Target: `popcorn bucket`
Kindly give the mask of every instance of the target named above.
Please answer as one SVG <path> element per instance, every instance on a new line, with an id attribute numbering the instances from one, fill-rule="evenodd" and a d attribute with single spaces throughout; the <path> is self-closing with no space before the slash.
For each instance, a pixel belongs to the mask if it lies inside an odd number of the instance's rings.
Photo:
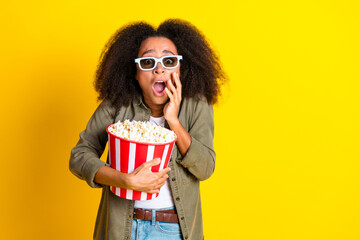
<path id="1" fill-rule="evenodd" d="M 151 172 L 158 172 L 167 167 L 174 145 L 177 139 L 167 143 L 148 143 L 138 142 L 122 138 L 115 135 L 108 130 L 111 125 L 106 129 L 108 135 L 109 157 L 109 162 L 112 168 L 113 168 L 124 173 L 131 173 L 142 164 L 159 157 L 161 161 L 159 165 L 151 167 Z M 131 200 L 150 200 L 156 198 L 160 193 L 150 194 L 143 192 L 110 186 L 110 190 L 117 196 Z"/>

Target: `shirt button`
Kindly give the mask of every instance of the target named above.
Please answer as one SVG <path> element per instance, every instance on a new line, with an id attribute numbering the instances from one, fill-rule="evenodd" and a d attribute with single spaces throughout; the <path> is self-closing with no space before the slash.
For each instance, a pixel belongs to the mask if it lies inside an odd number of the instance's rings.
<path id="1" fill-rule="evenodd" d="M 178 201 L 181 199 L 178 197 L 175 199 Z"/>
<path id="2" fill-rule="evenodd" d="M 172 177 L 172 181 L 175 181 L 177 179 L 173 178 Z"/>
<path id="3" fill-rule="evenodd" d="M 185 236 L 185 239 L 188 239 L 188 236 Z"/>
<path id="4" fill-rule="evenodd" d="M 184 220 L 184 217 L 181 217 L 181 220 Z"/>

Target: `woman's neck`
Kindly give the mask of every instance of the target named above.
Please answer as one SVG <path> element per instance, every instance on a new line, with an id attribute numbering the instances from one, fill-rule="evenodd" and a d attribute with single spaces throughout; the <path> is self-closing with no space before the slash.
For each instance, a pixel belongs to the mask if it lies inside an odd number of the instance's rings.
<path id="1" fill-rule="evenodd" d="M 151 110 L 151 116 L 154 117 L 159 117 L 163 116 L 163 107 L 159 108 L 161 109 L 156 109 L 156 110 L 152 108 L 150 108 Z"/>
<path id="2" fill-rule="evenodd" d="M 163 109 L 165 104 L 161 104 L 161 105 L 151 103 L 149 104 L 146 100 L 145 98 L 144 101 L 147 107 L 149 107 L 151 111 L 151 116 L 154 117 L 159 117 L 163 116 Z"/>

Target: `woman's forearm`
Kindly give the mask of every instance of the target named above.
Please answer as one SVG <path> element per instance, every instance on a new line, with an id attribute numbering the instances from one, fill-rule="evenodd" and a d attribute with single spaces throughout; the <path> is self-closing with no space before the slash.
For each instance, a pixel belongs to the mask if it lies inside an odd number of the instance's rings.
<path id="1" fill-rule="evenodd" d="M 128 183 L 127 185 L 128 179 L 128 174 L 120 172 L 112 168 L 107 166 L 104 166 L 99 169 L 95 175 L 94 180 L 97 183 L 105 185 L 112 186 L 120 188 L 124 188 L 127 189 L 128 187 Z"/>
<path id="2" fill-rule="evenodd" d="M 149 193 L 158 193 L 160 188 L 164 185 L 168 176 L 167 174 L 170 170 L 170 168 L 166 168 L 159 172 L 151 172 L 150 168 L 159 164 L 160 160 L 157 158 L 144 163 L 137 168 L 133 172 L 129 174 L 120 172 L 110 167 L 106 166 L 101 167 L 97 172 L 94 177 L 94 181 L 100 184 L 112 186 L 127 189 L 146 192 Z"/>
<path id="3" fill-rule="evenodd" d="M 186 156 L 185 155 L 189 148 L 191 144 L 191 137 L 187 130 L 184 128 L 179 120 L 175 121 L 177 122 L 171 123 L 173 122 L 168 122 L 169 125 L 172 131 L 174 131 L 178 138 L 176 143 L 179 150 L 182 156 Z"/>

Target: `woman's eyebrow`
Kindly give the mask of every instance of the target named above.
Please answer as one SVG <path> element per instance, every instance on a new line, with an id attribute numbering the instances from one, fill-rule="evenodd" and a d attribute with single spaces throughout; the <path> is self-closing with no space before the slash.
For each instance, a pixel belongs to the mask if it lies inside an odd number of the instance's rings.
<path id="1" fill-rule="evenodd" d="M 141 57 L 148 53 L 153 52 L 155 51 L 152 49 L 148 49 L 150 50 L 146 50 L 141 56 Z M 174 55 L 175 55 L 172 51 L 168 50 L 163 50 L 162 53 L 168 53 Z"/>
<path id="2" fill-rule="evenodd" d="M 163 53 L 169 53 L 173 55 L 175 55 L 172 51 L 168 50 L 163 50 Z"/>
<path id="3" fill-rule="evenodd" d="M 146 50 L 141 56 L 144 56 L 145 54 L 155 51 L 152 49 L 148 49 L 150 50 Z"/>

